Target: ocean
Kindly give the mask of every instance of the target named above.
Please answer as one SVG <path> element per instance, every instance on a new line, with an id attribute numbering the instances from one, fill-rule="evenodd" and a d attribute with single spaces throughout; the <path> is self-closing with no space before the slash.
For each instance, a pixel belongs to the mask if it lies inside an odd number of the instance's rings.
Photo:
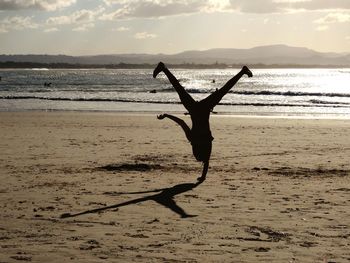
<path id="1" fill-rule="evenodd" d="M 0 71 L 0 111 L 56 110 L 73 111 L 103 111 L 159 113 L 166 112 L 184 113 L 186 111 L 180 103 L 179 98 L 164 74 L 160 74 L 155 80 L 152 76 L 153 69 L 7 69 Z M 350 117 L 350 68 L 328 69 L 303 69 L 299 68 L 267 69 L 253 69 L 254 78 L 243 77 L 231 91 L 213 111 L 218 114 L 284 116 L 303 116 Z M 200 100 L 225 84 L 239 69 L 230 68 L 226 69 L 177 69 L 171 70 L 185 88 L 196 100 Z"/>

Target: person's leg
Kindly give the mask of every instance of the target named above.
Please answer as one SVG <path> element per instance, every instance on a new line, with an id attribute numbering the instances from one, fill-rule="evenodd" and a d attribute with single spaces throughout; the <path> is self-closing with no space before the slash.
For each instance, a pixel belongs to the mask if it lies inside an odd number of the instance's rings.
<path id="1" fill-rule="evenodd" d="M 197 177 L 198 182 L 202 182 L 206 179 L 206 175 L 209 167 L 209 160 L 204 162 L 203 163 L 203 167 L 202 176 L 198 178 Z"/>
<path id="2" fill-rule="evenodd" d="M 217 90 L 206 98 L 201 101 L 201 103 L 203 103 L 207 105 L 210 109 L 212 109 L 219 103 L 223 96 L 227 94 L 232 87 L 236 84 L 243 75 L 248 75 L 248 77 L 253 77 L 252 72 L 247 68 L 249 67 L 244 66 L 239 73 L 229 80 L 223 87 L 218 90 Z"/>
<path id="3" fill-rule="evenodd" d="M 179 82 L 176 78 L 167 68 L 164 64 L 165 63 L 160 62 L 153 72 L 153 76 L 155 79 L 157 75 L 161 72 L 162 72 L 166 75 L 168 79 L 175 89 L 178 94 L 181 101 L 185 108 L 186 108 L 189 112 L 195 103 L 195 100 L 186 92 L 184 88 Z"/>

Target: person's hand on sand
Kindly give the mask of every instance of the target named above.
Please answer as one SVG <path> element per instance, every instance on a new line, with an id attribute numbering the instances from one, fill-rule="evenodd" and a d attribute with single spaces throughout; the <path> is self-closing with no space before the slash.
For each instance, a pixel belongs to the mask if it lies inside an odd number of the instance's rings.
<path id="1" fill-rule="evenodd" d="M 156 116 L 158 117 L 157 118 L 160 120 L 164 119 L 166 116 L 166 114 L 161 114 Z"/>

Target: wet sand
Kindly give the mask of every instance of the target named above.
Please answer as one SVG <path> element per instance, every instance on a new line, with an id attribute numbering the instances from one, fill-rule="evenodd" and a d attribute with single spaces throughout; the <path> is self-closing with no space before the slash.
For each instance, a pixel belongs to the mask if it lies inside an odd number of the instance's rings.
<path id="1" fill-rule="evenodd" d="M 0 114 L 0 168 L 1 174 L 0 197 L 0 262 L 255 262 L 350 262 L 350 120 L 307 120 L 262 118 L 212 117 L 213 149 L 207 180 L 200 184 L 195 183 L 201 172 L 201 164 L 195 161 L 182 130 L 169 120 L 158 121 L 155 116 L 147 115 L 103 113 L 33 112 L 4 113 Z"/>

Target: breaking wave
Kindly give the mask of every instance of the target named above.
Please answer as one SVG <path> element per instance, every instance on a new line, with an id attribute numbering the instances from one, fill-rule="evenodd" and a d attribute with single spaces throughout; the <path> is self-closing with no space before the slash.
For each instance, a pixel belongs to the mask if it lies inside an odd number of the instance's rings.
<path id="1" fill-rule="evenodd" d="M 57 97 L 51 97 L 29 96 L 0 96 L 0 99 L 13 100 L 37 100 L 60 101 L 65 101 L 88 102 L 124 102 L 141 103 L 164 104 L 181 104 L 181 102 L 175 101 L 146 100 L 142 99 L 134 99 L 112 98 L 79 98 Z M 308 100 L 312 103 L 290 103 L 256 102 L 223 102 L 219 105 L 236 106 L 246 106 L 267 107 L 265 106 L 274 107 L 321 107 L 334 108 L 346 108 L 350 107 L 350 103 L 340 102 L 333 102 L 318 100 Z"/>

